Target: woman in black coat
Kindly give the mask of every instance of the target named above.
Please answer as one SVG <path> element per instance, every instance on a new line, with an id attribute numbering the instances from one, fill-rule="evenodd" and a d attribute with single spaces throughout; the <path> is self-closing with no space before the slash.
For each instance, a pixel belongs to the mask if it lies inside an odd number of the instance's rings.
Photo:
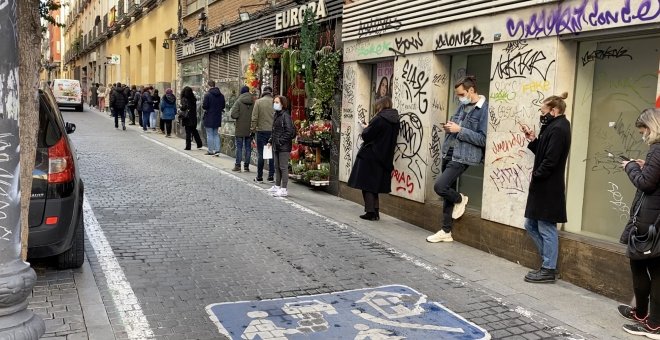
<path id="1" fill-rule="evenodd" d="M 660 227 L 656 222 L 660 212 L 660 109 L 651 108 L 643 111 L 636 121 L 636 125 L 645 142 L 650 145 L 650 149 L 645 160 L 634 160 L 621 162 L 630 180 L 637 190 L 636 199 L 633 203 L 631 213 L 636 216 L 633 223 L 632 216 L 621 238 L 622 242 L 627 244 L 631 229 L 636 228 L 636 234 L 643 235 L 647 233 L 650 225 L 655 224 Z M 636 323 L 622 326 L 626 332 L 637 335 L 646 335 L 652 338 L 660 338 L 660 257 L 644 260 L 630 260 L 633 283 L 633 287 L 637 308 L 626 305 L 619 305 L 618 310 L 623 317 Z"/>
<path id="2" fill-rule="evenodd" d="M 197 113 L 196 109 L 197 107 L 196 98 L 192 90 L 188 85 L 181 90 L 180 110 L 188 114 L 183 118 L 181 123 L 185 127 L 186 139 L 186 145 L 184 150 L 191 150 L 191 141 L 193 137 L 199 150 L 203 146 L 201 138 L 197 129 Z"/>
<path id="3" fill-rule="evenodd" d="M 353 188 L 362 190 L 365 206 L 365 214 L 359 218 L 370 220 L 379 220 L 379 193 L 389 193 L 391 189 L 391 173 L 394 167 L 393 162 L 394 154 L 400 127 L 398 110 L 392 109 L 392 100 L 386 96 L 377 100 L 375 104 L 376 114 L 369 124 L 361 122 L 364 129 L 361 135 L 364 142 L 357 155 L 347 184 Z"/>
<path id="4" fill-rule="evenodd" d="M 556 268 L 558 253 L 558 238 L 557 223 L 567 222 L 565 186 L 565 169 L 571 141 L 570 124 L 565 115 L 567 92 L 561 96 L 551 96 L 545 99 L 541 108 L 541 127 L 538 139 L 532 130 L 525 128 L 525 135 L 529 142 L 528 147 L 535 155 L 531 181 L 530 183 L 525 214 L 525 228 L 537 247 L 542 260 L 542 265 L 540 269 L 528 273 L 524 278 L 528 283 L 556 282 Z"/>
<path id="5" fill-rule="evenodd" d="M 284 197 L 288 196 L 287 186 L 288 182 L 288 168 L 293 137 L 295 139 L 296 131 L 289 110 L 289 102 L 287 98 L 283 96 L 276 96 L 273 101 L 274 117 L 271 137 L 269 141 L 268 146 L 272 145 L 275 171 L 275 185 L 268 190 L 272 194 L 277 197 Z"/>

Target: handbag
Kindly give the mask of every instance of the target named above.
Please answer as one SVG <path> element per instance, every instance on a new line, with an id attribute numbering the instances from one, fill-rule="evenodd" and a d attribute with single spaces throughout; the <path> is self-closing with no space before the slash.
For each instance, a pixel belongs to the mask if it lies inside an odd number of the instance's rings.
<path id="1" fill-rule="evenodd" d="M 660 256 L 660 236 L 656 227 L 660 221 L 660 213 L 653 224 L 649 226 L 647 233 L 639 235 L 636 225 L 636 219 L 642 204 L 642 202 L 640 202 L 633 217 L 633 225 L 635 225 L 632 230 L 628 241 L 627 256 L 632 260 L 643 260 L 652 259 Z M 640 200 L 644 200 L 643 196 Z"/>

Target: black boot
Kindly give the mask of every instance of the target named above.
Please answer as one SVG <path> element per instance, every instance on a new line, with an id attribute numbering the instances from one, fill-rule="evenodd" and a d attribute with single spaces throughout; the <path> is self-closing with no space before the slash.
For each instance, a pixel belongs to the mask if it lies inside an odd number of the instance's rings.
<path id="1" fill-rule="evenodd" d="M 380 220 L 379 209 L 380 208 L 375 208 L 375 220 Z"/>
<path id="2" fill-rule="evenodd" d="M 363 219 L 368 220 L 374 221 L 377 220 L 377 216 L 375 212 L 368 212 L 363 215 L 358 216 Z"/>
<path id="3" fill-rule="evenodd" d="M 530 272 L 525 276 L 524 281 L 532 283 L 552 283 L 556 282 L 556 274 L 554 269 L 541 268 L 538 272 L 533 272 L 535 271 Z"/>

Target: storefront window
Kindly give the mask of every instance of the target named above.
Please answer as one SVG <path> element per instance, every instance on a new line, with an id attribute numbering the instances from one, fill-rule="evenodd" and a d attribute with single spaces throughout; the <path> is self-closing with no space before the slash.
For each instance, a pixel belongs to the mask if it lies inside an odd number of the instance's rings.
<path id="1" fill-rule="evenodd" d="M 464 55 L 453 55 L 451 59 L 451 65 L 452 83 L 450 87 L 448 106 L 449 107 L 447 120 L 454 114 L 458 108 L 459 104 L 458 98 L 454 95 L 454 84 L 461 78 L 466 75 L 474 75 L 477 80 L 477 92 L 489 99 L 490 77 L 490 67 L 492 55 L 488 54 Z M 458 182 L 458 190 L 470 198 L 468 204 L 471 208 L 480 209 L 482 204 L 483 181 L 484 165 L 478 166 L 470 166 L 460 178 Z"/>
<path id="2" fill-rule="evenodd" d="M 660 37 L 652 38 L 581 43 L 577 68 L 577 77 L 573 115 L 573 138 L 570 159 L 568 196 L 569 220 L 565 229 L 604 239 L 617 241 L 628 219 L 632 201 L 636 190 L 621 167 L 618 155 L 644 159 L 648 149 L 634 125 L 635 121 L 642 110 L 654 106 L 658 83 L 658 69 L 660 61 Z"/>

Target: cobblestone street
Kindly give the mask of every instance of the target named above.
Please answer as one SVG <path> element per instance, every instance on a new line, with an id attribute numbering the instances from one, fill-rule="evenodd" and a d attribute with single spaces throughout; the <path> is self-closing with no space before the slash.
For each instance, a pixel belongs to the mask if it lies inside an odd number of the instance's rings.
<path id="1" fill-rule="evenodd" d="M 469 258 L 442 269 L 430 259 L 422 258 L 398 247 L 388 235 L 402 224 L 386 217 L 373 229 L 362 229 L 344 221 L 326 202 L 340 199 L 300 186 L 292 186 L 287 199 L 273 198 L 266 192 L 267 186 L 251 182 L 254 173 L 237 175 L 226 171 L 233 163 L 226 155 L 219 158 L 203 156 L 204 150 L 182 151 L 185 141 L 131 128 L 126 131 L 116 130 L 106 115 L 88 109 L 84 112 L 63 112 L 65 120 L 76 123 L 78 129 L 71 136 L 76 146 L 86 190 L 86 253 L 89 266 L 80 270 L 56 272 L 46 263 L 34 262 L 40 280 L 34 289 L 30 307 L 46 319 L 48 339 L 106 339 L 110 334 L 89 335 L 88 316 L 83 317 L 84 301 L 78 297 L 88 291 L 77 286 L 86 269 L 90 269 L 101 298 L 95 309 L 102 303 L 115 339 L 223 339 L 205 308 L 216 303 L 284 298 L 391 285 L 407 286 L 425 295 L 487 331 L 493 339 L 593 339 L 608 334 L 612 339 L 625 338 L 619 323 L 611 326 L 615 331 L 574 327 L 531 306 L 512 302 L 493 282 L 475 282 L 461 274 L 461 268 L 472 266 Z M 608 319 L 614 315 L 616 303 L 581 290 L 579 295 L 609 306 Z M 528 287 L 530 296 L 547 286 L 521 285 L 508 288 Z M 525 269 L 497 258 L 506 264 L 501 271 Z M 469 247 L 452 244 L 447 246 L 457 252 Z M 308 197 L 319 196 L 316 201 L 303 202 Z M 361 209 L 357 208 L 345 214 L 357 215 Z M 96 323 L 96 330 L 110 328 Z M 408 234 L 422 232 L 408 228 Z M 564 290 L 569 284 L 557 283 Z M 568 308 L 561 315 L 571 314 Z"/>

